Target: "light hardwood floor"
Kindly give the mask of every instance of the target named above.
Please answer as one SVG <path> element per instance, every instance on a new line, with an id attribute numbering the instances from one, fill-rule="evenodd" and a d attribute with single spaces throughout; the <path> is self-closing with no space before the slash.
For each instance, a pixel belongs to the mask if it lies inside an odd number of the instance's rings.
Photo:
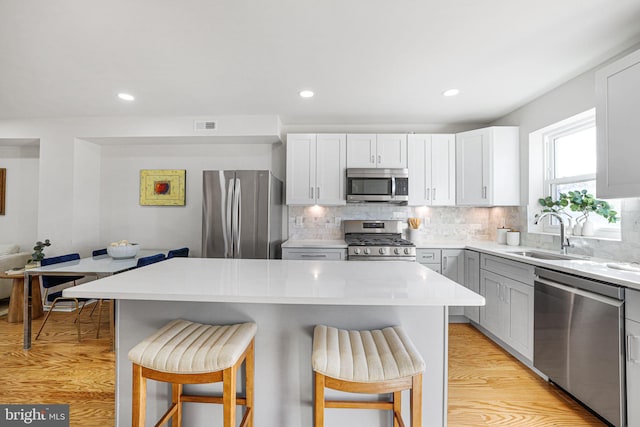
<path id="1" fill-rule="evenodd" d="M 605 426 L 602 422 L 554 386 L 546 382 L 482 334 L 469 324 L 451 324 L 449 330 L 449 407 L 448 416 L 449 426 L 522 426 L 531 427 L 552 426 L 556 427 Z"/>
<path id="2" fill-rule="evenodd" d="M 22 351 L 22 324 L 8 324 L 5 317 L 0 318 L 0 403 L 70 403 L 70 425 L 76 427 L 105 427 L 114 425 L 114 386 L 115 382 L 114 353 L 110 352 L 111 343 L 109 338 L 95 339 L 96 313 L 92 320 L 86 312 L 81 316 L 83 343 L 77 344 L 75 328 L 68 314 L 54 313 L 40 338 L 29 352 Z M 449 426 L 512 426 L 527 427 L 550 426 L 604 426 L 601 422 L 554 387 L 546 383 L 468 324 L 452 324 L 450 328 L 449 373 Z M 34 330 L 40 327 L 41 319 L 34 321 Z M 108 320 L 101 326 L 108 332 Z"/>

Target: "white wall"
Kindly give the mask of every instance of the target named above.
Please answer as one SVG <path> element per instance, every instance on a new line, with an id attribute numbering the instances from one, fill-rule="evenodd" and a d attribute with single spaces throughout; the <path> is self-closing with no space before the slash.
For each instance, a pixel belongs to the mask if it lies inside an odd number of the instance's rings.
<path id="1" fill-rule="evenodd" d="M 0 139 L 31 139 L 40 141 L 40 159 L 33 175 L 37 181 L 29 186 L 31 194 L 24 194 L 25 198 L 35 197 L 35 204 L 21 196 L 7 201 L 34 216 L 22 215 L 20 229 L 0 218 L 0 239 L 17 237 L 29 247 L 38 239 L 50 238 L 54 245 L 46 251 L 49 256 L 74 251 L 85 255 L 115 239 L 139 240 L 146 247 L 175 247 L 184 243 L 195 249 L 200 247 L 200 185 L 198 177 L 202 169 L 227 168 L 251 168 L 272 169 L 273 143 L 279 141 L 280 123 L 277 116 L 220 116 L 203 118 L 216 121 L 217 129 L 212 132 L 194 131 L 194 120 L 204 117 L 101 117 L 19 120 L 0 120 Z M 164 207 L 139 207 L 139 169 L 187 169 L 187 206 L 180 211 Z M 28 170 L 27 160 L 20 158 L 15 167 Z M 276 168 L 282 169 L 282 160 L 275 161 Z M 3 155 L 0 161 L 7 162 Z"/>
<path id="2" fill-rule="evenodd" d="M 202 193 L 202 170 L 235 169 L 271 169 L 272 159 L 272 146 L 265 144 L 217 144 L 215 145 L 184 145 L 179 147 L 159 145 L 135 146 L 102 146 L 102 155 L 100 188 L 101 200 L 100 241 L 105 244 L 122 239 L 140 243 L 144 248 L 164 248 L 168 249 L 189 246 L 192 255 L 197 256 L 201 255 Z M 139 205 L 140 169 L 186 169 L 186 206 L 143 206 Z"/>
<path id="3" fill-rule="evenodd" d="M 521 205 L 526 206 L 530 199 L 536 199 L 542 195 L 529 194 L 529 135 L 535 131 L 590 109 L 596 107 L 595 84 L 595 72 L 604 65 L 639 48 L 639 44 L 595 68 L 582 74 L 494 122 L 492 125 L 512 125 L 520 127 Z M 640 257 L 640 206 L 640 199 L 625 199 L 622 205 L 622 215 L 623 219 L 621 224 L 622 242 L 580 238 L 571 239 L 576 247 L 571 251 L 588 255 L 625 261 L 637 261 Z M 559 248 L 559 239 L 550 235 L 523 233 L 523 242 L 528 245 L 553 249 Z M 526 209 L 523 209 L 521 230 L 527 230 Z M 537 210 L 538 206 L 531 206 Z"/>
<path id="4" fill-rule="evenodd" d="M 5 215 L 0 216 L 0 243 L 16 243 L 20 245 L 22 251 L 31 251 L 37 237 L 38 200 L 39 186 L 39 150 L 37 146 L 0 146 L 0 168 L 7 168 L 6 185 Z"/>

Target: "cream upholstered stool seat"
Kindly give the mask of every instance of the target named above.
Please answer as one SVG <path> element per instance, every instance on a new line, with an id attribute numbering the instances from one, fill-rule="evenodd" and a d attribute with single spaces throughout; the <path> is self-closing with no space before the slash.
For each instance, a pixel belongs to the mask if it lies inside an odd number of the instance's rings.
<path id="1" fill-rule="evenodd" d="M 257 328 L 256 323 L 248 323 L 228 325 L 206 325 L 179 319 L 171 322 L 132 348 L 128 355 L 133 365 L 133 401 L 132 426 L 137 427 L 145 426 L 146 379 L 172 383 L 172 405 L 156 425 L 162 425 L 171 419 L 173 427 L 181 426 L 182 402 L 223 403 L 223 427 L 236 427 L 236 405 L 244 405 L 246 409 L 240 426 L 253 427 L 254 351 L 254 341 Z M 223 382 L 223 396 L 184 395 L 182 389 L 183 384 L 201 384 Z M 244 398 L 236 396 L 236 383 L 237 371 L 246 360 L 246 394 Z"/>
<path id="2" fill-rule="evenodd" d="M 380 330 L 360 331 L 342 330 L 318 324 L 314 330 L 312 362 L 315 381 L 315 399 L 314 403 L 315 427 L 324 427 L 324 408 L 337 408 L 385 409 L 394 411 L 394 427 L 404 426 L 401 414 L 401 391 L 410 389 L 411 427 L 422 427 L 422 375 L 425 369 L 424 361 L 407 335 L 401 327 L 391 327 Z M 324 396 L 324 387 L 347 392 L 372 394 L 393 393 L 393 401 L 356 401 L 326 400 Z"/>

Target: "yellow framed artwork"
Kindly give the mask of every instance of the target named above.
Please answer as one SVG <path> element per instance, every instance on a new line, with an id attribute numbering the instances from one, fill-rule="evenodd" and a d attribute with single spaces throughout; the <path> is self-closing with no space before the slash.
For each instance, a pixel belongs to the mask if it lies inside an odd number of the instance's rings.
<path id="1" fill-rule="evenodd" d="M 140 170 L 140 205 L 159 206 L 185 206 L 185 192 L 186 170 Z"/>

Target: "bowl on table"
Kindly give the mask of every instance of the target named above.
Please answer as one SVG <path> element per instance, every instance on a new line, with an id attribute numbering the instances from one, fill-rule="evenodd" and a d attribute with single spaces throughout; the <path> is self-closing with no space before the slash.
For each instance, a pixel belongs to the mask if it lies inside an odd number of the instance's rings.
<path id="1" fill-rule="evenodd" d="M 128 244 L 130 245 L 108 246 L 107 251 L 108 255 L 115 259 L 123 259 L 134 258 L 138 253 L 141 247 L 137 244 Z"/>

